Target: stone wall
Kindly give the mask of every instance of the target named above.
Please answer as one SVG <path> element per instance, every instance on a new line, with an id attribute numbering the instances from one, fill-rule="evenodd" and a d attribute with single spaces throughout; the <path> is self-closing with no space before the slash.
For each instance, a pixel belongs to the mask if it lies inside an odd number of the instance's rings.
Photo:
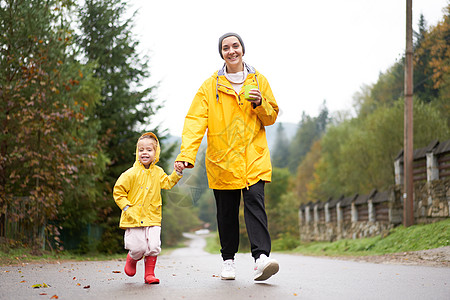
<path id="1" fill-rule="evenodd" d="M 430 223 L 449 218 L 450 214 L 449 208 L 450 206 L 450 179 L 443 180 L 437 180 L 430 182 L 421 182 L 414 185 L 414 202 L 415 212 L 414 216 L 417 223 Z"/>
<path id="2" fill-rule="evenodd" d="M 355 195 L 351 197 L 342 197 L 338 199 L 330 199 L 324 203 L 319 202 L 302 205 L 299 211 L 300 235 L 302 241 L 334 241 L 340 239 L 350 239 L 374 236 L 386 233 L 400 221 L 397 200 L 398 193 L 393 190 L 388 192 L 378 192 L 375 190 L 369 195 Z M 326 218 L 319 218 L 322 214 Z"/>

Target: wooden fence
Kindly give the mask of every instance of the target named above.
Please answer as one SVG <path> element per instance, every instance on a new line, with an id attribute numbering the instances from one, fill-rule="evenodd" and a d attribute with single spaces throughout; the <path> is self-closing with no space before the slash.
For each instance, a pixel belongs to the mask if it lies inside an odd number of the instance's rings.
<path id="1" fill-rule="evenodd" d="M 18 241 L 36 248 L 44 248 L 45 244 L 45 225 L 40 225 L 35 222 L 26 216 L 26 212 L 29 210 L 30 206 L 35 205 L 31 202 L 29 197 L 14 197 L 15 206 L 6 206 L 4 212 L 5 213 L 0 213 L 0 241 L 5 243 L 8 239 L 11 240 Z M 39 245 L 30 245 L 30 243 L 39 243 Z"/>

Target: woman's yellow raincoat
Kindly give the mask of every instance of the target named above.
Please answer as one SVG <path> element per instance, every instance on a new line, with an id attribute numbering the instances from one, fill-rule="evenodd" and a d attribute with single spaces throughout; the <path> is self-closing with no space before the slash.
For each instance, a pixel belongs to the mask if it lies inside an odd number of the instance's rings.
<path id="1" fill-rule="evenodd" d="M 122 211 L 119 227 L 123 229 L 135 227 L 154 226 L 161 226 L 162 208 L 161 189 L 170 189 L 180 180 L 182 176 L 173 171 L 171 175 L 167 175 L 162 168 L 155 164 L 159 161 L 160 151 L 160 146 L 156 135 L 150 132 L 145 134 L 153 136 L 157 142 L 157 147 L 155 153 L 155 160 L 147 170 L 139 161 L 138 154 L 138 150 L 136 147 L 136 160 L 131 168 L 120 175 L 114 187 L 113 194 L 116 203 Z M 123 212 L 124 206 L 130 206 L 127 210 Z"/>
<path id="2" fill-rule="evenodd" d="M 185 120 L 180 154 L 176 157 L 176 161 L 184 161 L 194 165 L 195 163 L 196 155 L 206 130 L 207 130 L 207 149 L 205 161 L 207 174 L 210 188 L 219 190 L 240 189 L 250 186 L 262 180 L 270 183 L 272 169 L 265 131 L 265 126 L 274 124 L 278 115 L 279 109 L 268 82 L 266 78 L 252 67 L 245 64 L 248 75 L 241 90 L 238 95 L 224 75 L 224 69 L 217 71 L 203 83 L 193 100 Z M 260 106 L 253 107 L 251 102 L 244 99 L 244 85 L 253 85 L 258 86 L 263 98 Z"/>

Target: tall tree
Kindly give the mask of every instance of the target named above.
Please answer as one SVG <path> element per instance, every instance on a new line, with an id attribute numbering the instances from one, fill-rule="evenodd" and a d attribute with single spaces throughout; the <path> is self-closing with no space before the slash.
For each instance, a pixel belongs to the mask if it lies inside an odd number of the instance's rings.
<path id="1" fill-rule="evenodd" d="M 105 83 L 101 92 L 102 97 L 95 111 L 95 116 L 100 122 L 100 132 L 106 151 L 111 162 L 107 169 L 104 184 L 103 204 L 99 205 L 100 219 L 106 220 L 102 248 L 113 252 L 122 250 L 121 231 L 116 227 L 120 213 L 115 203 L 111 199 L 111 192 L 114 184 L 120 174 L 131 166 L 134 161 L 136 140 L 144 130 L 151 130 L 155 132 L 162 143 L 165 137 L 155 126 L 150 127 L 150 117 L 159 109 L 151 95 L 154 87 L 143 87 L 143 82 L 149 75 L 148 58 L 138 53 L 139 42 L 134 36 L 132 32 L 135 13 L 127 19 L 127 5 L 125 1 L 119 0 L 86 0 L 79 14 L 81 34 L 79 38 L 79 42 L 88 60 L 96 64 L 95 75 Z M 161 162 L 168 150 L 174 150 L 162 147 Z"/>
<path id="2" fill-rule="evenodd" d="M 431 83 L 428 79 L 425 86 L 432 91 L 426 92 L 426 93 L 436 97 L 435 99 L 429 98 L 432 100 L 438 100 L 432 103 L 440 108 L 447 116 L 450 115 L 450 85 L 448 84 L 450 81 L 450 45 L 449 41 L 450 33 L 450 4 L 445 8 L 443 20 L 441 21 L 435 26 L 423 33 L 423 39 L 420 44 L 420 47 L 417 47 L 416 52 L 415 68 L 422 63 L 419 58 L 424 57 L 428 57 L 426 64 L 420 65 L 423 69 L 428 70 L 428 75 L 427 79 L 431 78 Z M 450 127 L 450 118 L 447 118 L 447 123 Z"/>
<path id="3" fill-rule="evenodd" d="M 67 132 L 71 137 L 67 142 L 71 155 L 78 158 L 74 165 L 78 173 L 70 179 L 70 184 L 66 184 L 63 201 L 59 210 L 58 223 L 62 229 L 61 238 L 65 249 L 77 248 L 78 250 L 89 251 L 95 250 L 95 245 L 89 245 L 89 233 L 88 226 L 96 221 L 98 201 L 102 196 L 103 186 L 101 185 L 108 161 L 99 138 L 100 122 L 94 116 L 95 108 L 100 99 L 101 80 L 95 77 L 91 65 L 83 65 L 73 62 L 65 72 L 81 75 L 80 83 L 72 87 L 70 92 L 75 99 L 74 104 L 77 110 L 85 114 L 85 118 L 73 126 L 67 128 Z"/>
<path id="4" fill-rule="evenodd" d="M 448 84 L 447 78 L 450 72 L 449 68 L 450 58 L 450 45 L 449 41 L 450 29 L 450 3 L 445 9 L 444 19 L 434 27 L 429 30 L 422 33 L 423 39 L 420 44 L 420 47 L 417 47 L 417 60 L 423 57 L 430 56 L 430 58 L 426 60 L 427 66 L 424 68 L 433 70 L 429 73 L 431 77 L 433 84 L 431 88 L 436 89 L 442 88 Z"/>
<path id="5" fill-rule="evenodd" d="M 96 161 L 91 156 L 95 151 L 84 151 L 72 152 L 73 147 L 86 131 L 87 107 L 95 105 L 95 93 L 82 101 L 77 91 L 87 82 L 83 75 L 84 67 L 75 60 L 71 52 L 72 35 L 66 18 L 71 7 L 70 1 L 34 1 L 30 0 L 16 1 L 0 1 L 0 25 L 1 29 L 0 56 L 1 60 L 0 91 L 1 102 L 0 117 L 2 128 L 0 139 L 0 214 L 7 213 L 10 220 L 20 222 L 27 228 L 32 240 L 42 239 L 48 232 L 57 234 L 57 228 L 49 223 L 49 220 L 55 221 L 64 198 L 68 192 L 75 189 L 74 181 L 79 175 L 79 161 L 83 160 L 88 166 Z"/>
<path id="6" fill-rule="evenodd" d="M 134 13 L 131 18 L 125 19 L 127 8 L 126 3 L 121 0 L 87 0 L 80 10 L 80 17 L 82 34 L 79 38 L 79 43 L 84 50 L 88 60 L 96 63 L 95 74 L 106 83 L 101 91 L 102 97 L 100 104 L 95 111 L 96 116 L 101 122 L 101 131 L 111 163 L 108 172 L 110 182 L 114 182 L 120 173 L 129 167 L 135 151 L 136 139 L 149 122 L 149 117 L 153 115 L 159 107 L 155 106 L 151 93 L 154 87 L 142 88 L 143 80 L 149 77 L 148 58 L 139 54 L 138 49 L 139 43 L 134 37 L 132 32 Z"/>
<path id="7" fill-rule="evenodd" d="M 429 103 L 438 96 L 438 89 L 433 88 L 433 84 L 432 77 L 433 71 L 430 66 L 431 54 L 431 49 L 422 45 L 425 41 L 425 37 L 427 32 L 426 22 L 423 15 L 420 15 L 419 24 L 419 31 L 414 33 L 415 41 L 414 46 L 414 50 L 416 54 L 414 58 L 414 94 L 419 97 L 423 101 Z"/>

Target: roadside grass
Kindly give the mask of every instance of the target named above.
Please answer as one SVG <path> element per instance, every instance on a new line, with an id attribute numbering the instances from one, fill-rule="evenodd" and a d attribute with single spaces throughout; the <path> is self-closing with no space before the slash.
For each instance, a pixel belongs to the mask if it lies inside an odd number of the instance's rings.
<path id="1" fill-rule="evenodd" d="M 310 255 L 341 256 L 357 256 L 380 255 L 391 253 L 425 250 L 446 246 L 450 246 L 450 219 L 434 223 L 423 225 L 414 225 L 409 227 L 399 226 L 391 230 L 385 238 L 380 236 L 369 238 L 345 240 L 340 240 L 333 242 L 319 242 L 301 243 L 298 247 L 288 252 Z"/>
<path id="2" fill-rule="evenodd" d="M 220 254 L 220 248 L 221 250 L 218 234 L 216 231 L 215 233 L 211 234 L 206 237 L 206 245 L 204 250 L 209 253 L 214 254 Z"/>
<path id="3" fill-rule="evenodd" d="M 33 250 L 29 248 L 13 248 L 5 249 L 3 246 L 0 252 L 0 266 L 9 265 L 14 265 L 26 263 L 56 263 L 60 261 L 91 261 L 123 259 L 126 257 L 126 252 L 123 254 L 108 254 L 96 253 L 80 254 L 75 252 L 69 251 L 54 252 L 50 251 L 42 251 L 38 254 L 35 254 Z"/>
<path id="4" fill-rule="evenodd" d="M 37 254 L 31 248 L 15 245 L 12 247 L 4 244 L 0 244 L 0 266 L 24 264 L 29 263 L 57 263 L 63 261 L 96 261 L 119 260 L 125 261 L 127 252 L 124 248 L 123 253 L 111 254 L 97 252 L 81 254 L 76 251 L 71 251 L 67 250 L 59 252 L 53 251 L 38 251 L 41 253 Z M 185 247 L 185 239 L 177 245 L 173 247 L 162 248 L 161 255 L 167 254 L 178 248 Z"/>

